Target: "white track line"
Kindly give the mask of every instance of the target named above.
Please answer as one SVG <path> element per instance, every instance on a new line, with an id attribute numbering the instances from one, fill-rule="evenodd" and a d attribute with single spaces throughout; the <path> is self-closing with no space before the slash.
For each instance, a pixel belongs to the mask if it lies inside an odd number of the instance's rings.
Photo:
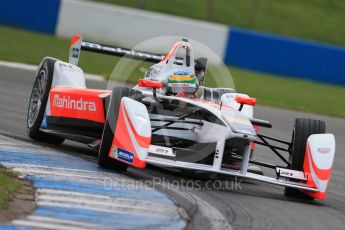
<path id="1" fill-rule="evenodd" d="M 78 200 L 78 199 L 82 199 L 90 201 L 95 201 L 111 203 L 125 204 L 130 206 L 131 205 L 138 205 L 144 207 L 150 207 L 155 206 L 156 209 L 160 209 L 161 210 L 166 208 L 167 206 L 168 205 L 149 201 L 143 201 L 135 199 L 125 198 L 115 198 L 104 195 L 95 194 L 91 194 L 79 192 L 62 190 L 48 189 L 38 189 L 37 191 L 37 195 L 39 199 L 43 199 L 47 198 L 49 199 L 52 197 L 67 197 L 72 198 Z M 175 206 L 171 205 L 168 209 L 176 209 Z"/>
<path id="2" fill-rule="evenodd" d="M 103 182 L 105 181 L 104 176 L 108 176 L 110 175 L 105 175 L 101 173 L 97 173 L 92 171 L 88 171 L 89 175 L 85 174 L 85 172 L 81 173 L 79 172 L 75 172 L 65 171 L 60 169 L 56 169 L 50 168 L 49 170 L 45 169 L 33 168 L 22 168 L 16 167 L 12 170 L 21 173 L 42 176 L 56 177 L 66 179 L 76 179 L 82 181 L 94 181 Z M 111 177 L 111 181 L 115 181 L 118 176 L 115 176 Z M 124 177 L 121 181 L 125 181 Z M 99 177 L 102 176 L 104 177 Z M 119 177 L 118 180 L 120 179 Z M 130 180 L 129 178 L 128 181 Z"/>
<path id="3" fill-rule="evenodd" d="M 77 169 L 66 168 L 56 167 L 41 166 L 37 165 L 27 164 L 6 163 L 4 161 L 3 165 L 14 170 L 17 168 L 18 169 L 22 169 L 20 168 L 27 169 L 33 169 L 38 168 L 36 169 L 50 170 L 54 170 L 64 172 L 62 171 L 81 173 L 92 173 L 95 175 L 99 174 L 103 174 L 103 176 L 107 175 L 111 176 L 112 174 L 114 177 L 118 177 L 111 172 L 100 172 L 87 170 Z M 56 153 L 56 155 L 59 155 L 59 153 Z"/>
<path id="4" fill-rule="evenodd" d="M 2 61 L 0 61 L 0 66 L 1 66 L 18 69 L 26 70 L 31 71 L 35 71 L 37 70 L 37 66 L 36 65 L 20 63 L 16 62 Z M 89 74 L 85 73 L 85 78 L 89 80 L 98 81 L 104 81 L 104 79 L 102 76 L 93 74 Z"/>
<path id="5" fill-rule="evenodd" d="M 166 210 L 162 210 L 148 211 L 143 209 L 141 210 L 140 211 L 138 207 L 123 207 L 115 205 L 106 204 L 98 205 L 92 205 L 75 202 L 76 203 L 68 202 L 70 203 L 53 202 L 46 201 L 42 202 L 37 202 L 37 205 L 42 206 L 62 207 L 63 208 L 72 208 L 91 210 L 102 212 L 111 213 L 118 213 L 134 215 L 138 215 L 152 217 L 152 216 L 161 218 L 166 219 L 176 219 L 180 217 L 179 213 L 178 213 L 176 207 L 174 212 L 165 213 L 161 213 Z"/>
<path id="6" fill-rule="evenodd" d="M 22 70 L 36 71 L 37 67 L 36 65 L 20 63 L 16 62 L 2 61 L 0 61 L 0 66 L 2 66 L 11 68 L 24 69 Z"/>
<path id="7" fill-rule="evenodd" d="M 119 201 L 104 200 L 104 201 L 85 199 L 76 197 L 72 197 L 48 196 L 38 196 L 36 199 L 36 203 L 39 205 L 47 205 L 57 207 L 71 207 L 75 208 L 95 210 L 105 212 L 112 212 L 126 214 L 146 216 L 153 216 L 163 218 L 178 218 L 178 212 L 176 207 L 172 206 L 166 206 L 154 204 L 144 204 L 136 200 L 132 200 L 129 204 Z"/>
<path id="8" fill-rule="evenodd" d="M 227 220 L 216 208 L 209 204 L 207 202 L 196 196 L 193 197 L 197 200 L 199 211 L 204 214 L 207 218 L 209 221 L 211 228 L 209 229 L 224 230 L 232 230 L 232 228 L 230 224 L 229 224 Z"/>
<path id="9" fill-rule="evenodd" d="M 61 225 L 69 228 L 70 226 L 75 227 L 79 227 L 93 229 L 97 229 L 101 227 L 101 226 L 95 224 L 83 223 L 77 221 L 67 220 L 58 219 L 44 216 L 32 215 L 30 216 L 28 216 L 27 219 L 31 221 L 41 222 L 53 224 L 61 224 Z M 110 229 L 112 228 L 107 228 L 105 227 L 101 229 Z"/>
<path id="10" fill-rule="evenodd" d="M 27 227 L 37 229 L 43 229 L 62 230 L 67 230 L 65 229 L 72 230 L 81 230 L 90 229 L 88 230 L 97 229 L 95 228 L 90 228 L 82 227 L 70 226 L 65 224 L 57 223 L 48 223 L 44 221 L 26 220 L 16 220 L 12 221 L 12 224 L 18 226 Z M 100 226 L 97 226 L 97 228 L 98 230 Z"/>
<path id="11" fill-rule="evenodd" d="M 135 188 L 151 190 L 152 189 L 143 182 L 134 180 L 124 175 L 118 176 L 112 173 L 106 172 L 83 171 L 83 172 L 67 170 L 63 169 L 48 168 L 20 167 L 17 166 L 10 168 L 14 171 L 26 175 L 44 176 L 49 177 L 54 177 L 60 179 L 66 179 L 77 180 L 81 182 L 89 182 L 102 183 L 105 189 L 109 189 L 112 187 L 131 188 L 129 187 Z"/>
<path id="12" fill-rule="evenodd" d="M 126 199 L 108 198 L 104 199 L 94 198 L 92 196 L 86 197 L 80 197 L 69 194 L 68 196 L 64 195 L 65 196 L 57 195 L 38 195 L 36 199 L 37 203 L 44 202 L 57 202 L 63 204 L 71 204 L 83 206 L 89 206 L 90 208 L 99 207 L 99 208 L 104 207 L 108 207 L 121 213 L 121 210 L 125 210 L 126 214 L 128 210 L 132 212 L 144 213 L 144 215 L 168 216 L 160 212 L 168 213 L 172 213 L 177 211 L 176 207 L 172 206 L 168 206 L 156 203 L 142 202 L 138 200 L 130 199 Z"/>

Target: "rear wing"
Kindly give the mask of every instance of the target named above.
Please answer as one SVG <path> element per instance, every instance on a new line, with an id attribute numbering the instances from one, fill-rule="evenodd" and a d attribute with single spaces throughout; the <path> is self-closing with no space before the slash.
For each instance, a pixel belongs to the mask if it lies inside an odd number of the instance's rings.
<path id="1" fill-rule="evenodd" d="M 165 56 L 161 54 L 156 54 L 148 52 L 144 52 L 131 49 L 129 49 L 113 46 L 100 44 L 92 42 L 87 41 L 83 41 L 81 35 L 76 35 L 71 39 L 70 48 L 69 59 L 69 63 L 77 65 L 79 60 L 81 50 L 98 53 L 121 57 L 125 56 L 129 58 L 151 62 L 157 63 L 161 61 Z"/>
<path id="2" fill-rule="evenodd" d="M 119 47 L 101 44 L 87 41 L 83 41 L 81 35 L 76 35 L 72 37 L 70 44 L 69 59 L 69 63 L 74 65 L 78 65 L 81 50 L 86 51 L 114 56 L 130 58 L 138 60 L 141 60 L 149 62 L 158 63 L 164 59 L 165 55 L 148 52 L 141 51 Z M 195 72 L 198 78 L 202 75 L 202 79 L 198 79 L 203 82 L 206 71 L 207 63 L 207 59 L 202 57 L 195 60 Z"/>

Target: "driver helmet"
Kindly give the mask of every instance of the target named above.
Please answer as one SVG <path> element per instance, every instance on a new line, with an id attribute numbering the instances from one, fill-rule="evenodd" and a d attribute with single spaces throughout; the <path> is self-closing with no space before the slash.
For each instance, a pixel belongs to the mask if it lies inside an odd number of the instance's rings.
<path id="1" fill-rule="evenodd" d="M 191 96 L 197 91 L 199 87 L 199 83 L 197 77 L 189 71 L 188 70 L 184 70 L 182 71 L 178 71 L 174 73 L 168 78 L 167 85 L 167 92 L 173 95 L 184 96 Z"/>

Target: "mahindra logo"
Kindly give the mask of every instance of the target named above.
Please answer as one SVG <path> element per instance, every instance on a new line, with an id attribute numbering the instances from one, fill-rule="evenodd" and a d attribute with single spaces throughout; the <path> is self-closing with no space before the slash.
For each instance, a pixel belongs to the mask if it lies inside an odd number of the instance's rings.
<path id="1" fill-rule="evenodd" d="M 96 104 L 95 102 L 87 101 L 82 98 L 81 98 L 77 100 L 71 99 L 70 96 L 65 97 L 67 96 L 60 97 L 59 93 L 54 95 L 53 103 L 53 107 L 56 107 L 66 109 L 71 109 L 83 111 L 96 111 Z"/>

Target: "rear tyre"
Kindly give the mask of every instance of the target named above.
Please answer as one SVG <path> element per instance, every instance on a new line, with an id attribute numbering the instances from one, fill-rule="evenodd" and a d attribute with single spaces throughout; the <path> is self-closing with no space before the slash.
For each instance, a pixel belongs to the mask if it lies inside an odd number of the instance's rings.
<path id="1" fill-rule="evenodd" d="M 44 116 L 46 107 L 53 78 L 55 59 L 46 58 L 43 62 L 41 67 L 37 73 L 35 80 L 30 98 L 27 115 L 27 133 L 29 137 L 35 140 L 55 144 L 61 144 L 64 140 L 63 138 L 55 136 L 42 132 L 40 129 Z"/>
<path id="2" fill-rule="evenodd" d="M 325 122 L 320 120 L 309 119 L 301 118 L 296 118 L 295 121 L 294 128 L 292 136 L 292 146 L 290 158 L 289 160 L 291 165 L 290 169 L 296 170 L 303 171 L 303 167 L 306 147 L 307 140 L 310 135 L 314 134 L 318 134 L 325 133 Z M 290 197 L 303 199 L 310 200 L 315 199 L 301 192 L 297 189 L 291 188 L 286 187 L 284 193 L 285 196 Z"/>
<path id="3" fill-rule="evenodd" d="M 116 126 L 118 118 L 118 114 L 122 97 L 129 97 L 136 100 L 141 100 L 142 95 L 141 92 L 129 88 L 121 87 L 114 87 L 112 91 L 112 95 L 110 101 L 107 113 L 107 116 L 103 131 L 101 144 L 98 156 L 98 164 L 103 168 L 112 169 L 120 172 L 122 171 L 126 171 L 128 164 L 119 161 L 109 157 L 109 153 L 111 149 Z"/>

